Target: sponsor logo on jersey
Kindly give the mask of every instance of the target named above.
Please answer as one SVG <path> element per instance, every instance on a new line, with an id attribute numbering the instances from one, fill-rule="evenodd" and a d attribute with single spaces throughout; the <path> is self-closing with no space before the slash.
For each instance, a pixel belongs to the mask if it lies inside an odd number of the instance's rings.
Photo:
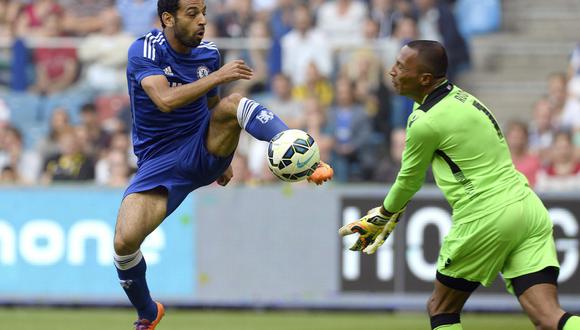
<path id="1" fill-rule="evenodd" d="M 206 66 L 201 66 L 197 68 L 197 73 L 198 79 L 199 79 L 203 78 L 209 75 L 210 71 Z"/>

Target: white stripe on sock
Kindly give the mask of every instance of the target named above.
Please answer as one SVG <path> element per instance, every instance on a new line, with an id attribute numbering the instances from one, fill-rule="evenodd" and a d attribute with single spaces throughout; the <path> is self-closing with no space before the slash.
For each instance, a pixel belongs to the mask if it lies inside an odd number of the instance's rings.
<path id="1" fill-rule="evenodd" d="M 126 256 L 120 256 L 116 254 L 114 254 L 114 263 L 117 268 L 121 270 L 127 270 L 132 268 L 136 266 L 143 258 L 143 256 L 140 250 L 139 250 L 134 253 Z"/>
<path id="2" fill-rule="evenodd" d="M 252 100 L 248 99 L 244 97 L 240 101 L 237 110 L 237 116 L 238 122 L 241 128 L 245 129 L 253 113 L 259 104 Z"/>

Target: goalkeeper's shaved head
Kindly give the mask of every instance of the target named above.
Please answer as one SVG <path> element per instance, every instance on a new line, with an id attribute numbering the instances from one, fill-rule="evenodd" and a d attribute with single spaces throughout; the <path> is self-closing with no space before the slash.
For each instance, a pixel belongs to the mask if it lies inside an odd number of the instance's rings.
<path id="1" fill-rule="evenodd" d="M 408 43 L 406 46 L 417 51 L 418 57 L 418 64 L 422 72 L 432 74 L 434 78 L 441 78 L 447 75 L 448 60 L 445 48 L 437 41 L 427 40 L 416 40 Z"/>
<path id="2" fill-rule="evenodd" d="M 396 61 L 389 73 L 392 79 L 393 87 L 398 94 L 409 97 L 418 103 L 421 103 L 426 95 L 430 93 L 433 89 L 445 81 L 448 63 L 447 56 L 445 49 L 439 42 L 426 40 L 418 40 L 410 42 L 403 47 L 397 56 Z"/>

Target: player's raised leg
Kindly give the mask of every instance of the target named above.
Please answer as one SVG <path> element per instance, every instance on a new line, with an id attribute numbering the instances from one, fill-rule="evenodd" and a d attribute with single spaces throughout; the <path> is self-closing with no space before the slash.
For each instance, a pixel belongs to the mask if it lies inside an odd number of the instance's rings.
<path id="1" fill-rule="evenodd" d="M 153 301 L 150 295 L 146 280 L 146 262 L 140 250 L 140 246 L 146 237 L 161 224 L 166 215 L 167 199 L 167 192 L 163 187 L 148 191 L 130 194 L 123 199 L 119 212 L 115 231 L 114 246 L 115 253 L 114 261 L 121 284 L 129 299 L 138 312 L 138 320 L 135 324 L 137 330 L 153 330 L 165 313 L 162 305 Z"/>
<path id="2" fill-rule="evenodd" d="M 257 102 L 237 94 L 233 94 L 221 100 L 212 111 L 212 115 L 209 127 L 206 145 L 210 153 L 220 157 L 225 157 L 233 153 L 237 146 L 242 128 L 258 140 L 269 142 L 276 134 L 288 129 L 288 127 L 276 114 Z M 332 178 L 333 172 L 327 164 L 321 162 L 322 166 L 314 172 L 311 177 L 315 183 L 319 184 Z"/>
<path id="3" fill-rule="evenodd" d="M 435 280 L 435 286 L 432 295 L 429 299 L 427 305 L 427 309 L 430 317 L 431 329 L 442 330 L 459 330 L 463 329 L 461 325 L 460 314 L 465 303 L 472 293 L 479 285 L 479 283 L 457 278 L 453 278 L 437 273 L 437 280 Z"/>
<path id="4" fill-rule="evenodd" d="M 241 130 L 244 129 L 251 135 L 257 139 L 263 141 L 269 141 L 278 133 L 288 129 L 288 126 L 276 115 L 271 111 L 255 101 L 245 98 L 239 94 L 235 93 L 220 101 L 212 111 L 212 115 L 210 123 L 206 145 L 208 149 L 212 154 L 222 157 L 228 156 L 234 151 L 237 146 Z"/>

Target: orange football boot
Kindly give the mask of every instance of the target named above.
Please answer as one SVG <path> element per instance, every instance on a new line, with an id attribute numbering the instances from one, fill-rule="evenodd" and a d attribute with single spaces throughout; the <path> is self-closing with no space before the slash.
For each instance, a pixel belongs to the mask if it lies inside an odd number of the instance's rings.
<path id="1" fill-rule="evenodd" d="M 156 319 L 152 322 L 148 320 L 144 319 L 140 319 L 134 323 L 135 327 L 135 330 L 154 330 L 158 324 L 159 324 L 165 313 L 164 307 L 161 303 L 157 302 L 155 302 L 157 306 L 157 315 Z"/>
<path id="2" fill-rule="evenodd" d="M 316 184 L 316 185 L 320 185 L 325 182 L 330 180 L 333 178 L 334 172 L 332 168 L 326 163 L 322 161 L 320 161 L 317 168 L 316 169 L 313 173 L 312 175 L 307 178 L 308 182 L 312 182 Z"/>

